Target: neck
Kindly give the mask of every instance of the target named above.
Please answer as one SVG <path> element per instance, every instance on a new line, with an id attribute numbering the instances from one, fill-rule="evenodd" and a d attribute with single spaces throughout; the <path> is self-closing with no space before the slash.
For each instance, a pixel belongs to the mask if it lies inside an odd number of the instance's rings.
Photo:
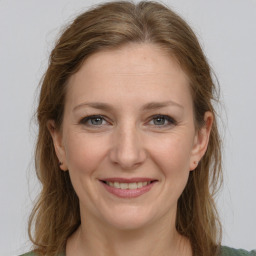
<path id="1" fill-rule="evenodd" d="M 89 221 L 81 222 L 81 225 L 73 235 L 68 239 L 66 251 L 66 256 L 74 256 L 72 255 L 81 256 L 110 256 L 108 255 L 117 256 L 156 256 L 160 255 L 167 256 L 192 256 L 192 253 L 189 241 L 178 233 L 175 228 L 175 222 L 174 218 L 169 218 L 168 221 L 163 221 L 163 223 L 154 223 L 142 228 L 134 230 L 122 230 L 104 225 L 98 221 Z"/>

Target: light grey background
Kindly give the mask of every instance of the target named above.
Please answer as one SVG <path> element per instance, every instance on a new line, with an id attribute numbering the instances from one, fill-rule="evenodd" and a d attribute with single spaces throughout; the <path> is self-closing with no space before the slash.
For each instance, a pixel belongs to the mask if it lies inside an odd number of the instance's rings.
<path id="1" fill-rule="evenodd" d="M 27 227 L 27 218 L 32 206 L 32 201 L 40 189 L 33 171 L 33 152 L 36 127 L 31 120 L 36 104 L 37 86 L 42 75 L 46 68 L 49 54 L 61 28 L 87 7 L 101 1 L 65 0 L 0 0 L 0 129 L 0 255 L 7 256 L 15 255 L 27 251 L 30 245 L 26 231 Z M 225 177 L 224 188 L 217 199 L 224 229 L 223 238 L 223 244 L 238 248 L 252 249 L 256 247 L 256 167 L 255 163 L 256 155 L 256 48 L 256 0 L 163 0 L 186 19 L 194 29 L 197 34 L 209 60 L 217 75 L 221 86 L 223 100 L 225 107 L 221 109 L 220 113 L 224 122 L 223 135 L 225 139 L 224 166 Z"/>

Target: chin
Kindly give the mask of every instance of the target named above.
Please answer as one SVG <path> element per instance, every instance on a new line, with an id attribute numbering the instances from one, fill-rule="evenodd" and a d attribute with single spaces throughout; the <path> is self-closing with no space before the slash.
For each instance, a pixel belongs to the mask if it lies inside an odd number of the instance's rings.
<path id="1" fill-rule="evenodd" d="M 115 213 L 112 211 L 104 218 L 109 227 L 110 226 L 111 226 L 116 229 L 121 230 L 133 230 L 142 229 L 152 223 L 154 218 L 154 214 L 148 211 L 139 209 L 134 209 L 134 207 L 131 208 L 133 209 L 126 209 L 130 207 L 125 207 Z"/>

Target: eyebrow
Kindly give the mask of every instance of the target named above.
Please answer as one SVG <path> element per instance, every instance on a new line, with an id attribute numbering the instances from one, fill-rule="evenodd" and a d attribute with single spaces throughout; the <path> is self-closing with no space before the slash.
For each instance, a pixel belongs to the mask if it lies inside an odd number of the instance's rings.
<path id="1" fill-rule="evenodd" d="M 183 109 L 185 108 L 181 105 L 175 102 L 170 100 L 171 101 L 159 102 L 151 102 L 144 105 L 141 108 L 142 111 L 159 109 L 164 107 L 171 106 L 175 106 Z M 74 107 L 73 111 L 74 111 L 82 107 L 89 107 L 102 110 L 109 111 L 113 111 L 114 109 L 115 108 L 111 105 L 106 103 L 94 102 L 84 102 Z"/>
<path id="2" fill-rule="evenodd" d="M 152 110 L 161 108 L 169 106 L 175 106 L 183 109 L 184 107 L 181 105 L 175 102 L 170 100 L 171 101 L 159 102 L 152 102 L 145 104 L 147 105 L 142 106 L 142 110 Z"/>

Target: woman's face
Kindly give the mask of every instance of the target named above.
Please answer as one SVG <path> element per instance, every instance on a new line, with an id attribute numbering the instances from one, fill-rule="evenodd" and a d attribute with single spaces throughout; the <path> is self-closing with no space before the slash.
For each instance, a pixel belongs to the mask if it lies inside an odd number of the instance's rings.
<path id="1" fill-rule="evenodd" d="M 200 131 L 196 131 L 194 122 L 192 100 L 190 93 L 188 79 L 175 60 L 168 55 L 155 45 L 145 44 L 131 44 L 118 49 L 99 52 L 89 57 L 84 63 L 79 71 L 69 79 L 62 131 L 51 130 L 57 155 L 62 164 L 61 168 L 69 171 L 72 183 L 80 201 L 81 216 L 91 220 L 100 220 L 101 225 L 111 226 L 120 229 L 130 229 L 143 227 L 160 220 L 175 219 L 177 201 L 186 185 L 190 171 L 196 167 L 195 161 L 199 161 L 206 150 L 211 122 L 211 116 L 208 112 L 206 127 Z"/>

